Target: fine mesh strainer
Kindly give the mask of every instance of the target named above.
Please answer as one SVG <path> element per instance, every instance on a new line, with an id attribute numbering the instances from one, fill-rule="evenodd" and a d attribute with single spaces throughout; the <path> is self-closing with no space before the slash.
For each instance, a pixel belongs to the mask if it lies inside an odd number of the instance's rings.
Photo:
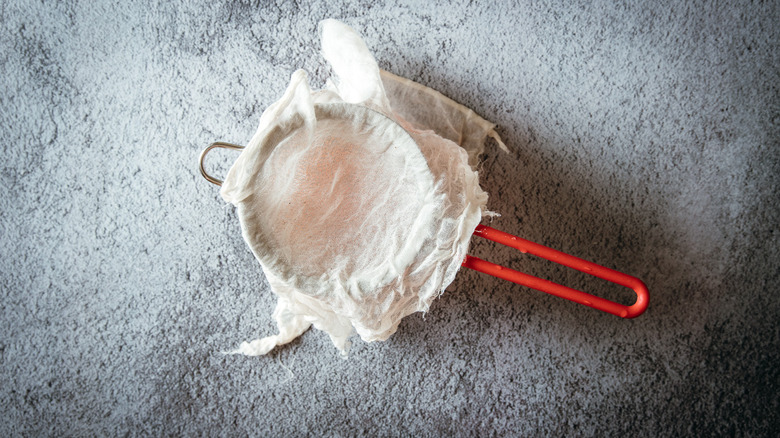
<path id="1" fill-rule="evenodd" d="M 602 279 L 615 284 L 632 289 L 637 296 L 634 304 L 627 306 L 584 292 L 468 255 L 467 254 L 461 265 L 467 268 L 515 283 L 624 318 L 633 318 L 641 315 L 647 308 L 649 301 L 648 289 L 640 279 L 522 238 L 484 225 L 479 224 L 472 234 L 515 249 L 525 254 L 530 254 Z M 241 150 L 244 146 L 223 142 L 215 142 L 203 150 L 199 158 L 199 168 L 202 175 L 206 180 L 221 187 L 222 181 L 212 176 L 205 170 L 204 163 L 205 156 L 214 148 Z"/>
<path id="2" fill-rule="evenodd" d="M 336 347 L 346 353 L 347 339 L 354 331 L 365 341 L 385 340 L 395 332 L 402 318 L 417 311 L 426 311 L 464 266 L 625 318 L 637 317 L 648 307 L 648 289 L 638 279 L 480 224 L 483 217 L 494 215 L 486 209 L 488 194 L 481 189 L 475 163 L 489 136 L 503 146 L 492 125 L 467 108 L 426 87 L 379 70 L 374 59 L 356 32 L 341 23 L 328 19 L 321 24 L 323 51 L 336 74 L 323 90 L 311 91 L 304 71 L 295 71 L 283 96 L 262 114 L 259 128 L 246 147 L 225 143 L 214 143 L 200 154 L 200 171 L 207 180 L 220 186 L 223 199 L 235 205 L 244 237 L 261 266 L 278 300 L 274 314 L 280 333 L 240 345 L 239 352 L 256 356 L 291 340 L 313 325 L 329 334 Z M 637 301 L 627 306 L 466 255 L 473 234 L 635 290 Z M 215 147 L 242 150 L 223 182 L 209 175 L 204 168 L 204 157 Z"/>

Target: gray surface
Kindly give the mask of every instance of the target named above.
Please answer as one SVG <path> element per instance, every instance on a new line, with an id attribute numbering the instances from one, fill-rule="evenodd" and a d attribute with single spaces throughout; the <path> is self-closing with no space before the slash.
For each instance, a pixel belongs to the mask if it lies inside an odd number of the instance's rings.
<path id="1" fill-rule="evenodd" d="M 81 2 L 74 6 L 9 1 L 0 5 L 0 94 L 2 135 L 0 377 L 0 435 L 299 435 L 419 435 L 774 435 L 778 432 L 780 232 L 778 7 L 776 2 L 648 2 L 593 6 L 537 3 L 525 6 L 380 4 L 295 6 L 288 2 L 263 6 L 197 4 L 128 6 L 125 2 Z M 292 344 L 260 359 L 220 355 L 241 341 L 273 333 L 272 298 L 261 271 L 242 240 L 235 213 L 196 172 L 197 152 L 215 139 L 246 143 L 265 107 L 280 96 L 293 69 L 306 68 L 317 88 L 329 74 L 319 52 L 316 23 L 327 16 L 341 19 L 361 32 L 383 68 L 437 89 L 494 122 L 513 152 L 510 156 L 488 147 L 481 175 L 492 209 L 502 214 L 493 226 L 638 276 L 650 286 L 650 310 L 636 320 L 624 320 L 473 272 L 463 272 L 427 315 L 409 316 L 390 340 L 368 345 L 355 338 L 349 359 L 342 360 L 324 333 L 311 330 Z M 473 254 L 624 301 L 630 293 L 477 240 Z M 226 152 L 218 158 L 226 167 L 235 156 Z"/>

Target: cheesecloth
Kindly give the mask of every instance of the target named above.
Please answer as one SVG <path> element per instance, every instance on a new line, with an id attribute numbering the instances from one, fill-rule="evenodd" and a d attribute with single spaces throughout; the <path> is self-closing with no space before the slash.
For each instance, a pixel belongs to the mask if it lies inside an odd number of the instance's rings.
<path id="1" fill-rule="evenodd" d="M 505 148 L 489 123 L 465 107 L 424 86 L 380 70 L 358 33 L 336 20 L 325 20 L 319 24 L 323 53 L 335 74 L 323 90 L 311 91 L 304 70 L 295 71 L 284 95 L 261 115 L 258 130 L 229 171 L 220 191 L 224 200 L 236 206 L 244 238 L 260 264 L 278 301 L 274 314 L 280 333 L 243 344 L 234 352 L 257 356 L 296 338 L 312 325 L 328 334 L 336 347 L 346 355 L 349 337 L 354 331 L 366 342 L 386 339 L 395 332 L 403 316 L 428 309 L 432 301 L 452 282 L 466 254 L 472 233 L 486 211 L 487 194 L 480 188 L 475 165 L 489 135 Z"/>

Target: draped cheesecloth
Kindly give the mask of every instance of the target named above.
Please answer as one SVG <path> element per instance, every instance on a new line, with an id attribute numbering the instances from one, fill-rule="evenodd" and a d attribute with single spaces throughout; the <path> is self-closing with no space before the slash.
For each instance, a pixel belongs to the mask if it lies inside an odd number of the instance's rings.
<path id="1" fill-rule="evenodd" d="M 259 262 L 278 301 L 274 314 L 280 333 L 240 345 L 237 352 L 257 356 L 302 334 L 311 325 L 329 334 L 335 346 L 345 353 L 353 330 L 365 341 L 385 340 L 395 332 L 403 316 L 428 309 L 431 303 L 452 282 L 467 251 L 470 237 L 485 212 L 487 194 L 481 189 L 473 167 L 488 135 L 502 144 L 489 123 L 465 107 L 424 86 L 380 70 L 360 37 L 350 27 L 331 19 L 320 23 L 323 53 L 336 75 L 323 90 L 311 91 L 304 70 L 295 71 L 283 96 L 262 114 L 258 130 L 230 170 L 221 189 L 222 198 L 236 206 L 244 237 Z"/>

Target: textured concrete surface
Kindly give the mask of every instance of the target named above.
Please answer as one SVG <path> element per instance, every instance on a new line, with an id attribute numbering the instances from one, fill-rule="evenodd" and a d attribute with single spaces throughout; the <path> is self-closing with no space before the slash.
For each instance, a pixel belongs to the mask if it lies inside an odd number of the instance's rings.
<path id="1" fill-rule="evenodd" d="M 164 435 L 487 436 L 495 435 L 612 436 L 774 436 L 779 429 L 780 327 L 780 128 L 778 10 L 777 2 L 538 2 L 510 7 L 482 2 L 317 3 L 167 2 L 130 5 L 126 2 L 5 2 L 0 5 L 0 127 L 3 133 L 0 208 L 0 406 L 0 436 Z M 220 355 L 242 341 L 273 333 L 273 295 L 242 238 L 234 211 L 196 171 L 196 155 L 213 140 L 247 143 L 264 108 L 279 97 L 294 69 L 307 69 L 316 88 L 330 75 L 318 49 L 317 21 L 327 17 L 339 18 L 362 33 L 382 68 L 437 89 L 494 122 L 512 154 L 488 147 L 481 170 L 482 185 L 491 195 L 489 207 L 503 215 L 492 226 L 640 277 L 651 288 L 651 307 L 638 319 L 624 320 L 474 272 L 463 272 L 426 315 L 410 315 L 388 342 L 367 344 L 355 338 L 348 360 L 342 360 L 325 334 L 312 330 L 288 346 L 259 358 Z M 480 240 L 475 239 L 472 254 L 628 303 L 630 292 Z M 226 152 L 215 159 L 215 172 L 223 172 L 236 156 Z"/>

